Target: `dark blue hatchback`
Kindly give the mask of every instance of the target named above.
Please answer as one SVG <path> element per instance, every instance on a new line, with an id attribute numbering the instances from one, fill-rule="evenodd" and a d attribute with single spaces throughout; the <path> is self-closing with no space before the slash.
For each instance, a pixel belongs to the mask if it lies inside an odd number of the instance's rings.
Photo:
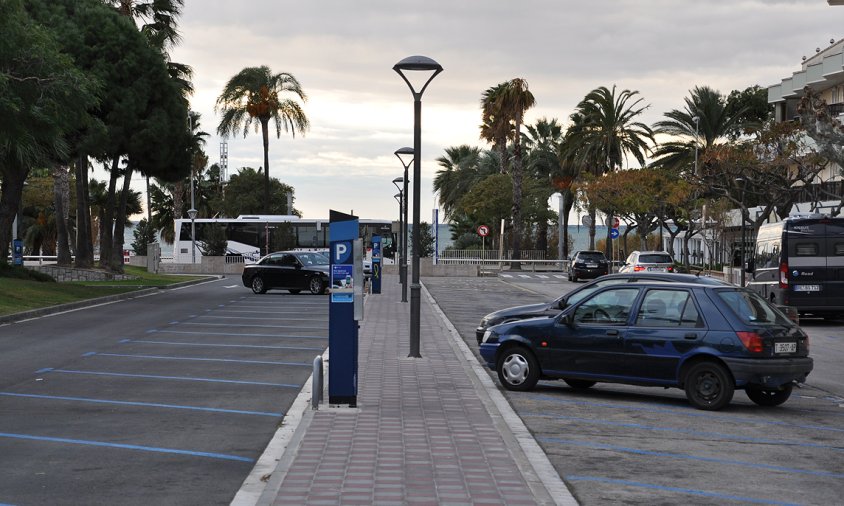
<path id="1" fill-rule="evenodd" d="M 518 391 L 533 389 L 539 379 L 562 379 L 573 388 L 588 388 L 599 382 L 683 388 L 691 404 L 700 409 L 719 410 L 731 401 L 735 389 L 744 389 L 751 400 L 759 405 L 772 406 L 781 404 L 789 398 L 794 382 L 803 382 L 813 367 L 807 334 L 774 306 L 751 291 L 734 286 L 675 283 L 644 282 L 609 286 L 598 290 L 566 309 L 558 317 L 523 320 L 488 328 L 479 350 L 489 367 L 496 371 L 503 387 Z"/>

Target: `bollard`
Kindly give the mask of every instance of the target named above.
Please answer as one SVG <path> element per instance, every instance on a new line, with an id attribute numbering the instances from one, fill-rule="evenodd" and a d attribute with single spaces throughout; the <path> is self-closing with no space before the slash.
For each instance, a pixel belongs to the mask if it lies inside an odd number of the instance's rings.
<path id="1" fill-rule="evenodd" d="M 315 358 L 313 362 L 312 385 L 312 409 L 317 410 L 323 397 L 323 376 L 322 357 L 318 355 Z"/>

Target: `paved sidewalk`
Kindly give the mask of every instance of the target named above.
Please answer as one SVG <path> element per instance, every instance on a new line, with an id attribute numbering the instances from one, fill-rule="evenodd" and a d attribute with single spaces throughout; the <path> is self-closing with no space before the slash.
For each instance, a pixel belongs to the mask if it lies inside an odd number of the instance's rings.
<path id="1" fill-rule="evenodd" d="M 540 448 L 423 287 L 421 303 L 421 358 L 409 358 L 409 303 L 401 303 L 398 276 L 385 276 L 381 294 L 368 296 L 360 332 L 358 408 L 322 406 L 316 412 L 307 405 L 311 389 L 305 388 L 296 403 L 299 413 L 292 411 L 232 504 L 312 505 L 355 504 L 458 504 L 493 505 L 577 504 Z"/>

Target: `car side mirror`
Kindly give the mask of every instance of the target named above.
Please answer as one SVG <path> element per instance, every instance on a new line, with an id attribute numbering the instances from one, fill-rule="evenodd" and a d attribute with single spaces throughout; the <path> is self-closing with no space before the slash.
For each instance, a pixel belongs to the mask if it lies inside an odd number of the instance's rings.
<path id="1" fill-rule="evenodd" d="M 574 319 L 572 314 L 570 313 L 565 313 L 567 314 L 562 314 L 559 318 L 558 322 L 561 324 L 572 327 L 574 323 Z"/>
<path id="2" fill-rule="evenodd" d="M 562 310 L 566 308 L 568 306 L 567 301 L 565 298 L 559 301 L 557 305 L 558 309 Z"/>

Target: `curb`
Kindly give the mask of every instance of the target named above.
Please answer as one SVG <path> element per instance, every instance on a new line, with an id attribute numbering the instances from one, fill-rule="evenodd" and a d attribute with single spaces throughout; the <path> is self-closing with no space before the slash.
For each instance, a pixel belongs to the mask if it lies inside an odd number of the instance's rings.
<path id="1" fill-rule="evenodd" d="M 105 304 L 129 299 L 151 295 L 157 293 L 161 290 L 175 289 L 224 278 L 226 276 L 209 276 L 203 279 L 186 281 L 164 286 L 147 288 L 137 290 L 124 293 L 76 301 L 73 302 L 40 308 L 4 315 L 0 315 L 0 325 L 15 323 L 35 318 L 76 310 L 97 305 Z"/>

